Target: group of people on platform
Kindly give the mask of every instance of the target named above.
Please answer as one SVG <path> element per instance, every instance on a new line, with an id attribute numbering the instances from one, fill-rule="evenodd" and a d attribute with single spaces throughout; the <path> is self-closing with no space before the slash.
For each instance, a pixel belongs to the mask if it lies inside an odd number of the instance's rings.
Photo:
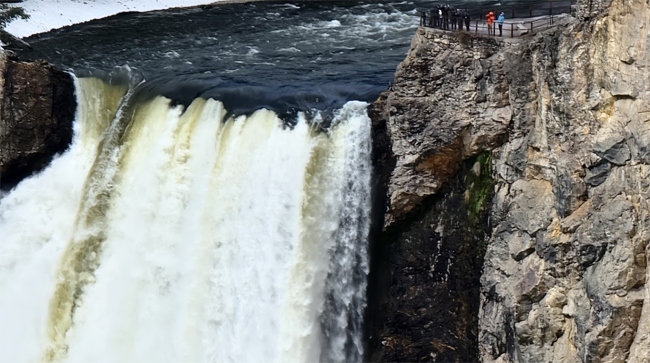
<path id="1" fill-rule="evenodd" d="M 437 5 L 436 7 L 430 11 L 428 21 L 427 20 L 427 12 L 422 12 L 421 25 L 447 30 L 457 30 L 462 31 L 464 25 L 466 30 L 470 32 L 470 26 L 471 18 L 469 14 L 466 10 L 461 13 L 461 9 L 453 8 L 447 4 L 443 6 Z M 495 21 L 494 13 L 491 10 L 486 16 L 488 27 L 488 35 L 495 35 L 494 21 Z M 505 19 L 505 15 L 502 11 L 496 20 L 499 27 L 499 36 L 502 36 L 502 30 Z"/>
<path id="2" fill-rule="evenodd" d="M 463 22 L 467 30 L 469 30 L 471 18 L 466 10 L 461 14 L 459 9 L 453 9 L 447 4 L 443 6 L 438 5 L 430 11 L 429 21 L 427 23 L 426 12 L 423 12 L 423 26 L 428 26 L 448 30 L 463 30 Z"/>

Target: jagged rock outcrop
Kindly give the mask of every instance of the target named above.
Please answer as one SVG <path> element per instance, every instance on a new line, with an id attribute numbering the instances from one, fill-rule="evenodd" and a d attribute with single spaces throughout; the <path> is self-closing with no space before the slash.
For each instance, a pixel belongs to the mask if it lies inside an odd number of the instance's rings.
<path id="1" fill-rule="evenodd" d="M 72 124 L 76 107 L 76 101 L 74 97 L 74 85 L 70 75 L 56 69 L 44 62 L 23 63 L 8 58 L 5 52 L 0 50 L 0 65 L 3 75 L 0 79 L 1 100 L 0 123 L 0 188 L 4 189 L 12 187 L 25 177 L 45 167 L 55 154 L 64 151 L 72 140 Z"/>
<path id="2" fill-rule="evenodd" d="M 426 221 L 413 212 L 426 207 L 427 198 L 448 198 L 441 187 L 452 180 L 462 160 L 485 150 L 492 152 L 496 196 L 491 200 L 487 249 L 480 280 L 481 295 L 476 338 L 481 362 L 650 362 L 650 288 L 647 281 L 650 173 L 650 53 L 650 6 L 643 0 L 614 0 L 603 13 L 586 20 L 573 19 L 554 29 L 511 43 L 419 30 L 407 59 L 399 68 L 393 92 L 378 101 L 396 163 L 388 184 L 387 235 L 407 225 Z M 385 255 L 411 255 L 416 252 L 401 250 L 426 246 L 423 253 L 435 260 L 437 253 L 426 240 L 402 240 L 398 232 Z M 391 327 L 394 311 L 384 308 L 384 336 L 413 336 L 415 327 Z M 413 356 L 439 362 L 433 345 L 418 345 L 416 355 L 391 355 L 395 361 Z M 424 289 L 437 281 L 425 277 L 426 271 L 416 271 L 405 291 Z M 403 305 L 399 313 L 408 316 L 426 315 L 433 308 L 412 303 Z M 406 264 L 404 259 L 390 262 L 387 290 L 399 285 L 397 268 Z"/>
<path id="3" fill-rule="evenodd" d="M 437 192 L 448 179 L 454 176 L 461 160 L 497 145 L 504 141 L 512 115 L 505 70 L 514 58 L 501 51 L 519 42 L 502 42 L 495 39 L 445 33 L 421 28 L 413 38 L 411 50 L 406 60 L 398 67 L 392 92 L 388 92 L 382 100 L 383 116 L 387 122 L 392 142 L 392 149 L 396 162 L 388 189 L 389 207 L 386 217 L 386 225 L 390 225 L 408 213 L 425 198 Z"/>
<path id="4" fill-rule="evenodd" d="M 384 184 L 389 207 L 385 217 L 385 231 L 374 243 L 380 251 L 373 259 L 387 262 L 371 267 L 371 282 L 381 285 L 381 280 L 386 282 L 380 295 L 371 290 L 370 311 L 380 311 L 372 319 L 383 323 L 373 328 L 373 361 L 405 361 L 468 362 L 478 360 L 478 316 L 480 284 L 480 274 L 487 237 L 491 232 L 487 216 L 494 189 L 489 154 L 479 154 L 504 143 L 512 117 L 512 106 L 508 94 L 510 89 L 507 70 L 514 59 L 502 49 L 517 49 L 518 40 L 504 44 L 497 40 L 422 29 L 415 36 L 408 58 L 399 66 L 392 91 L 385 93 L 371 108 L 376 141 L 381 139 L 383 126 L 390 142 L 375 142 L 375 169 L 380 177 L 390 176 Z M 384 301 L 380 306 L 372 305 L 376 299 Z"/>

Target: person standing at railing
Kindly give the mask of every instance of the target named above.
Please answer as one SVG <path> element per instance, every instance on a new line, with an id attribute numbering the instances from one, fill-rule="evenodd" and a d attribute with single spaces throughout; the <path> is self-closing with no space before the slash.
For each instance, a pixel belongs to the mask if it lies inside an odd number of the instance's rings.
<path id="1" fill-rule="evenodd" d="M 451 17 L 451 30 L 456 30 L 458 15 L 458 11 L 459 10 L 455 9 L 451 11 L 450 19 Z"/>
<path id="2" fill-rule="evenodd" d="M 456 16 L 456 25 L 458 30 L 463 30 L 463 14 L 460 13 L 460 9 L 455 9 L 454 12 Z"/>
<path id="3" fill-rule="evenodd" d="M 432 9 L 430 14 L 429 12 L 429 23 L 432 27 L 437 28 L 438 26 L 438 9 L 434 9 L 433 11 Z"/>
<path id="4" fill-rule="evenodd" d="M 444 5 L 443 5 L 441 9 L 442 10 L 441 27 L 442 29 L 447 30 L 448 28 L 448 4 Z"/>
<path id="5" fill-rule="evenodd" d="M 440 6 L 438 8 L 438 24 L 439 28 L 443 28 L 443 21 L 444 11 L 444 7 Z"/>
<path id="6" fill-rule="evenodd" d="M 465 11 L 463 15 L 463 19 L 465 23 L 466 30 L 469 31 L 470 31 L 470 24 L 471 18 L 467 11 Z M 462 28 L 462 22 L 461 24 L 461 30 Z"/>
<path id="7" fill-rule="evenodd" d="M 498 35 L 501 36 L 502 36 L 502 30 L 505 18 L 504 12 L 501 12 L 498 17 L 497 21 L 499 29 L 500 34 Z"/>
<path id="8" fill-rule="evenodd" d="M 486 16 L 487 22 L 488 31 L 488 35 L 494 35 L 493 25 L 494 19 L 494 14 L 491 10 Z"/>

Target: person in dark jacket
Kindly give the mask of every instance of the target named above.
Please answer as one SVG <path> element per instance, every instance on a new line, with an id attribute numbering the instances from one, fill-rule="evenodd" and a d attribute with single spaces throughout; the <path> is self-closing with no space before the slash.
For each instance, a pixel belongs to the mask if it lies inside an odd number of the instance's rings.
<path id="1" fill-rule="evenodd" d="M 436 28 L 440 27 L 440 9 L 441 9 L 440 5 L 436 5 L 436 6 L 433 11 L 432 9 L 431 16 L 432 21 L 433 19 L 433 24 L 432 26 Z"/>
<path id="2" fill-rule="evenodd" d="M 447 5 L 445 5 L 441 7 L 442 14 L 441 21 L 441 29 L 445 29 L 445 31 L 448 27 L 448 19 L 447 21 L 448 12 Z"/>
<path id="3" fill-rule="evenodd" d="M 470 24 L 471 18 L 467 11 L 465 11 L 462 18 L 463 18 L 467 31 L 470 31 Z M 462 25 L 461 23 L 461 27 L 462 29 Z"/>
<path id="4" fill-rule="evenodd" d="M 450 19 L 451 17 L 451 30 L 456 30 L 458 15 L 458 11 L 459 10 L 455 9 L 451 11 Z"/>

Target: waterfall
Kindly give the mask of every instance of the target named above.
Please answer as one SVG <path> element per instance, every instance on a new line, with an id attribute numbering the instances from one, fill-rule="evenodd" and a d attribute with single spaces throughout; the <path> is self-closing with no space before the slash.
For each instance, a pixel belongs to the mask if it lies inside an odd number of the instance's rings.
<path id="1" fill-rule="evenodd" d="M 44 171 L 24 181 L 0 200 L 0 362 L 287 362 L 343 362 L 363 360 L 362 323 L 368 267 L 367 250 L 370 204 L 370 124 L 365 103 L 351 101 L 335 112 L 324 128 L 319 116 L 299 114 L 287 125 L 276 113 L 265 109 L 233 117 L 219 100 L 198 98 L 185 108 L 163 97 L 135 98 L 127 86 L 110 84 L 91 77 L 76 79 L 78 106 L 72 145 Z"/>

